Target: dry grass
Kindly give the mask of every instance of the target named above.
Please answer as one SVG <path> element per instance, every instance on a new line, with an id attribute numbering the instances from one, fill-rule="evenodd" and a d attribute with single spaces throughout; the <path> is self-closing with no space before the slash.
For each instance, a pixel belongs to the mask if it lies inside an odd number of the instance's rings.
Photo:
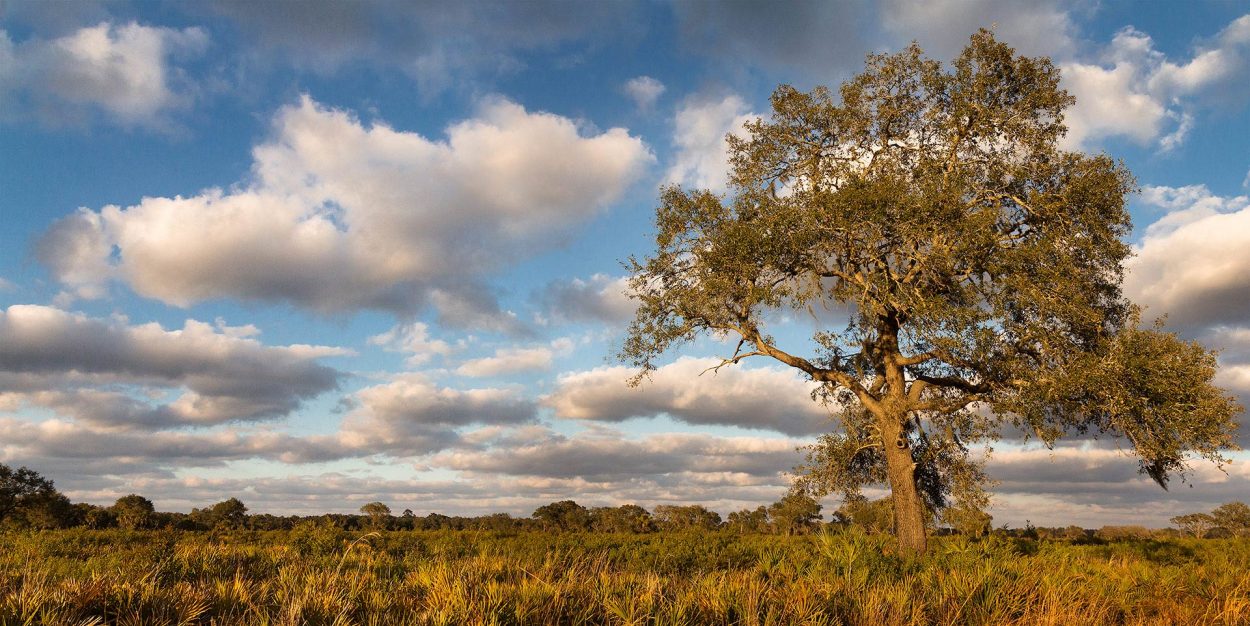
<path id="1" fill-rule="evenodd" d="M 0 625 L 185 624 L 629 624 L 836 624 L 881 626 L 903 624 L 1250 624 L 1250 540 L 1127 541 L 1104 546 L 991 538 L 980 542 L 940 537 L 927 558 L 910 561 L 894 556 L 889 539 L 847 533 L 807 537 L 741 536 L 724 533 L 669 535 L 551 535 L 538 533 L 398 532 L 352 536 L 332 528 L 307 528 L 290 532 L 239 532 L 229 535 L 161 532 L 73 531 L 0 535 Z"/>

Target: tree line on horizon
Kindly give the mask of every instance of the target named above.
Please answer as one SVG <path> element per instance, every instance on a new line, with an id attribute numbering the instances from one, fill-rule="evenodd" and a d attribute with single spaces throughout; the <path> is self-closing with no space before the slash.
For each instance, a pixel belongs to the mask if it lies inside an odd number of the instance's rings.
<path id="1" fill-rule="evenodd" d="M 659 505 L 650 510 L 636 504 L 588 507 L 569 499 L 540 506 L 528 518 L 499 513 L 476 516 L 449 516 L 434 512 L 421 516 L 406 508 L 397 516 L 387 504 L 376 500 L 360 507 L 359 514 L 328 513 L 308 516 L 293 515 L 249 514 L 245 503 L 234 497 L 186 513 L 157 511 L 152 501 L 138 494 L 125 495 L 109 506 L 72 502 L 55 488 L 53 481 L 26 467 L 14 469 L 0 463 L 0 530 L 48 530 L 65 528 L 206 531 L 229 530 L 313 530 L 326 527 L 341 531 L 515 531 L 631 533 L 635 534 L 690 531 L 725 531 L 739 533 L 801 535 L 832 527 L 856 527 L 869 534 L 893 533 L 893 504 L 889 496 L 876 500 L 848 499 L 825 520 L 821 504 L 807 494 L 793 491 L 770 505 L 730 512 L 726 518 L 702 505 Z M 1094 530 L 1077 526 L 1038 528 L 1027 522 L 1024 528 L 993 527 L 990 513 L 970 508 L 951 508 L 927 518 L 929 533 L 981 537 L 992 533 L 1028 539 L 1060 539 L 1081 542 L 1188 535 L 1199 539 L 1250 536 L 1250 505 L 1231 501 L 1207 513 L 1190 513 L 1170 518 L 1175 529 L 1158 530 L 1137 526 L 1107 526 Z"/>

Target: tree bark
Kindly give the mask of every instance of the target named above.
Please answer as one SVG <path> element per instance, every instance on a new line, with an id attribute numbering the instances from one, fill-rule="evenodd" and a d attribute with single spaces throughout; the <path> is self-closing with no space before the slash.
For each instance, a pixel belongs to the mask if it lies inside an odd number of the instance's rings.
<path id="1" fill-rule="evenodd" d="M 925 508 L 916 485 L 914 465 L 909 444 L 904 436 L 901 424 L 896 420 L 887 420 L 889 424 L 883 424 L 882 432 L 887 464 L 887 473 L 891 489 L 894 514 L 894 530 L 903 553 L 915 556 L 923 554 L 927 549 L 927 537 L 925 523 Z"/>

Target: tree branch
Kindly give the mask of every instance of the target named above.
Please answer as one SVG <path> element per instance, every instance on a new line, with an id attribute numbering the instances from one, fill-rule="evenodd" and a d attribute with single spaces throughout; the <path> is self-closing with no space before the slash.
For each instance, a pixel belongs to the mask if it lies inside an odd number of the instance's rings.
<path id="1" fill-rule="evenodd" d="M 983 383 L 972 383 L 961 378 L 955 377 L 934 376 L 917 373 L 912 374 L 916 380 L 934 386 L 956 389 L 974 394 L 983 394 L 990 392 L 990 387 Z"/>

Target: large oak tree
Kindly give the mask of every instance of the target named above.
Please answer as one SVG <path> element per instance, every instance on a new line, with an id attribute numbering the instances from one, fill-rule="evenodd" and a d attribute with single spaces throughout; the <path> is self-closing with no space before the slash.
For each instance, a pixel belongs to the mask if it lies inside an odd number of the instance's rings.
<path id="1" fill-rule="evenodd" d="M 1139 310 L 1120 293 L 1131 223 L 1125 204 L 1136 183 L 1124 165 L 1109 157 L 1062 150 L 1063 113 L 1075 100 L 1059 87 L 1059 72 L 1048 59 L 1019 56 L 983 29 L 948 69 L 913 45 L 900 53 L 869 56 L 865 71 L 842 85 L 837 97 L 824 87 L 805 93 L 784 85 L 773 93 L 771 118 L 748 124 L 749 139 L 730 138 L 733 191 L 726 196 L 673 186 L 662 190 L 654 254 L 629 262 L 638 311 L 620 355 L 646 375 L 660 354 L 707 333 L 738 340 L 723 366 L 754 357 L 774 358 L 821 384 L 819 395 L 841 416 L 842 427 L 812 447 L 799 486 L 815 494 L 839 492 L 854 496 L 864 484 L 885 484 L 891 489 L 896 533 L 905 551 L 926 550 L 925 519 L 955 499 L 976 506 L 984 477 L 968 446 L 993 441 L 1007 425 L 1053 444 L 1062 434 L 1105 434 L 1124 439 L 1144 471 L 1162 486 L 1196 455 L 1222 463 L 1221 451 L 1232 446 L 1239 406 L 1211 382 L 1217 366 L 1212 352 L 1154 327 L 1141 327 Z M 846 311 L 849 323 L 817 330 L 809 341 L 786 346 L 769 329 L 778 309 Z"/>

